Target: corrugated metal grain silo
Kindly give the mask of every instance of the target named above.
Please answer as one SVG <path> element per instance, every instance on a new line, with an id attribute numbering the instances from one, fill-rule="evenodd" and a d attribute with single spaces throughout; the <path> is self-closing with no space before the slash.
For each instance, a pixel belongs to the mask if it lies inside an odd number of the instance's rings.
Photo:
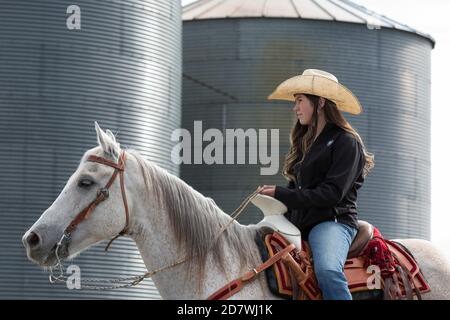
<path id="1" fill-rule="evenodd" d="M 27 260 L 21 237 L 45 209 L 49 207 L 78 165 L 84 151 L 97 145 L 94 121 L 116 133 L 121 146 L 137 149 L 146 157 L 175 174 L 179 173 L 179 167 L 172 163 L 170 155 L 173 144 L 170 140 L 171 132 L 181 124 L 181 6 L 178 0 L 114 1 L 76 1 L 81 20 L 72 20 L 78 9 L 71 6 L 74 2 L 61 0 L 23 1 L 3 0 L 0 4 L 0 147 L 0 247 L 0 298 L 28 299 L 55 298 L 161 298 L 150 280 L 146 280 L 139 287 L 114 291 L 85 291 L 69 290 L 63 285 L 49 285 L 47 274 Z M 81 267 L 82 277 L 114 278 L 142 273 L 146 270 L 133 241 L 124 238 L 116 241 L 108 254 L 103 253 L 104 245 L 93 247 L 72 261 Z M 77 21 L 81 21 L 81 29 L 72 29 Z"/>
<path id="2" fill-rule="evenodd" d="M 206 0 L 195 2 L 183 8 L 183 102 L 182 123 L 184 128 L 192 128 L 194 120 L 203 120 L 203 130 L 210 128 L 227 129 L 242 128 L 279 128 L 279 174 L 271 176 L 260 175 L 261 164 L 229 165 L 181 165 L 181 177 L 201 192 L 213 198 L 226 212 L 231 212 L 247 194 L 262 184 L 287 184 L 281 174 L 285 155 L 288 149 L 290 129 L 294 122 L 292 104 L 265 99 L 281 81 L 298 74 L 309 68 L 323 69 L 332 73 L 358 96 L 365 110 L 360 116 L 344 115 L 361 135 L 369 151 L 375 154 L 375 169 L 368 177 L 359 194 L 359 217 L 376 225 L 388 237 L 413 237 L 429 239 L 430 235 L 430 54 L 435 41 L 429 36 L 347 0 Z M 251 208 L 248 215 L 240 219 L 244 223 L 257 222 L 261 217 L 255 208 Z"/>

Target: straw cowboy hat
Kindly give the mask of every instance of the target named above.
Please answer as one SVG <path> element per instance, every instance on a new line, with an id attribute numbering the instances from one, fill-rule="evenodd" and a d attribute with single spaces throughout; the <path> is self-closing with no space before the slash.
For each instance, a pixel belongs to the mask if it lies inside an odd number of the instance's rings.
<path id="1" fill-rule="evenodd" d="M 334 102 L 339 110 L 353 114 L 360 114 L 362 111 L 362 106 L 354 94 L 347 88 L 338 82 L 338 79 L 332 74 L 321 70 L 313 69 L 306 69 L 302 75 L 295 76 L 282 82 L 268 98 L 270 100 L 276 99 L 281 100 L 295 101 L 294 94 L 310 94 L 323 97 Z"/>

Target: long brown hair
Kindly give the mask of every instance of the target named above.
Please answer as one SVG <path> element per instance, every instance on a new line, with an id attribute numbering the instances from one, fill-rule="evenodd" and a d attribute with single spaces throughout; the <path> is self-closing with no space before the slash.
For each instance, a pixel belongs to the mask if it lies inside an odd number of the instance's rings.
<path id="1" fill-rule="evenodd" d="M 295 180 L 295 176 L 293 170 L 294 165 L 299 162 L 302 162 L 312 145 L 317 132 L 318 118 L 319 96 L 304 94 L 310 101 L 313 105 L 314 109 L 310 125 L 301 125 L 297 118 L 294 126 L 291 131 L 290 138 L 290 148 L 286 156 L 283 171 L 283 175 L 289 180 Z M 335 103 L 325 98 L 324 113 L 326 122 L 330 122 L 335 124 L 347 132 L 353 135 L 357 140 L 361 144 L 365 158 L 365 165 L 363 171 L 363 176 L 366 176 L 374 166 L 374 155 L 366 150 L 365 146 L 360 136 L 344 117 L 341 112 L 337 107 Z"/>

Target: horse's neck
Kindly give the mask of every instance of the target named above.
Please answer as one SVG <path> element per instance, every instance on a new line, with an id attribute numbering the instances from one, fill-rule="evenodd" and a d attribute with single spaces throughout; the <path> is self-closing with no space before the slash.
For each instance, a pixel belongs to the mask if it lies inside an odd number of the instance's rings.
<path id="1" fill-rule="evenodd" d="M 183 249 L 177 248 L 176 239 L 169 222 L 168 215 L 164 212 L 159 212 L 156 214 L 149 214 L 149 211 L 156 212 L 149 209 L 154 201 L 148 197 L 144 198 L 147 203 L 141 203 L 137 208 L 136 216 L 141 218 L 139 226 L 135 226 L 133 232 L 133 238 L 136 243 L 148 270 L 152 271 L 167 267 L 167 268 L 156 273 L 152 278 L 162 297 L 166 299 L 203 299 L 219 288 L 240 275 L 239 264 L 240 258 L 236 252 L 230 247 L 227 241 L 223 241 L 224 259 L 224 265 L 219 266 L 213 258 L 212 252 L 208 252 L 204 271 L 204 277 L 201 283 L 195 273 L 198 268 L 194 265 L 190 274 L 188 271 L 188 263 L 183 263 L 173 267 L 169 267 L 174 263 L 183 259 L 186 255 Z M 216 219 L 220 215 L 227 215 L 219 210 L 210 214 L 214 215 L 210 219 Z M 253 285 L 253 291 L 258 290 L 262 293 L 257 280 L 258 288 Z M 257 250 L 254 243 L 251 251 Z M 220 270 L 226 270 L 226 275 Z M 248 252 L 248 254 L 255 254 L 255 252 Z M 197 212 L 190 212 L 194 215 Z M 254 291 L 252 295 L 257 295 Z M 235 297 L 243 297 L 239 295 Z"/>

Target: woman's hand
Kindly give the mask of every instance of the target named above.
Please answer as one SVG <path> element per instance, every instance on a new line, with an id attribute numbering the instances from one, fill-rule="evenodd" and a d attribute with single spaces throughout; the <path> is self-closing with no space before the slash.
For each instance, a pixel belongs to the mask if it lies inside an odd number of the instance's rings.
<path id="1" fill-rule="evenodd" d="M 260 185 L 258 188 L 258 192 L 261 194 L 269 196 L 274 197 L 275 193 L 275 191 L 276 185 L 264 185 L 261 187 Z"/>

